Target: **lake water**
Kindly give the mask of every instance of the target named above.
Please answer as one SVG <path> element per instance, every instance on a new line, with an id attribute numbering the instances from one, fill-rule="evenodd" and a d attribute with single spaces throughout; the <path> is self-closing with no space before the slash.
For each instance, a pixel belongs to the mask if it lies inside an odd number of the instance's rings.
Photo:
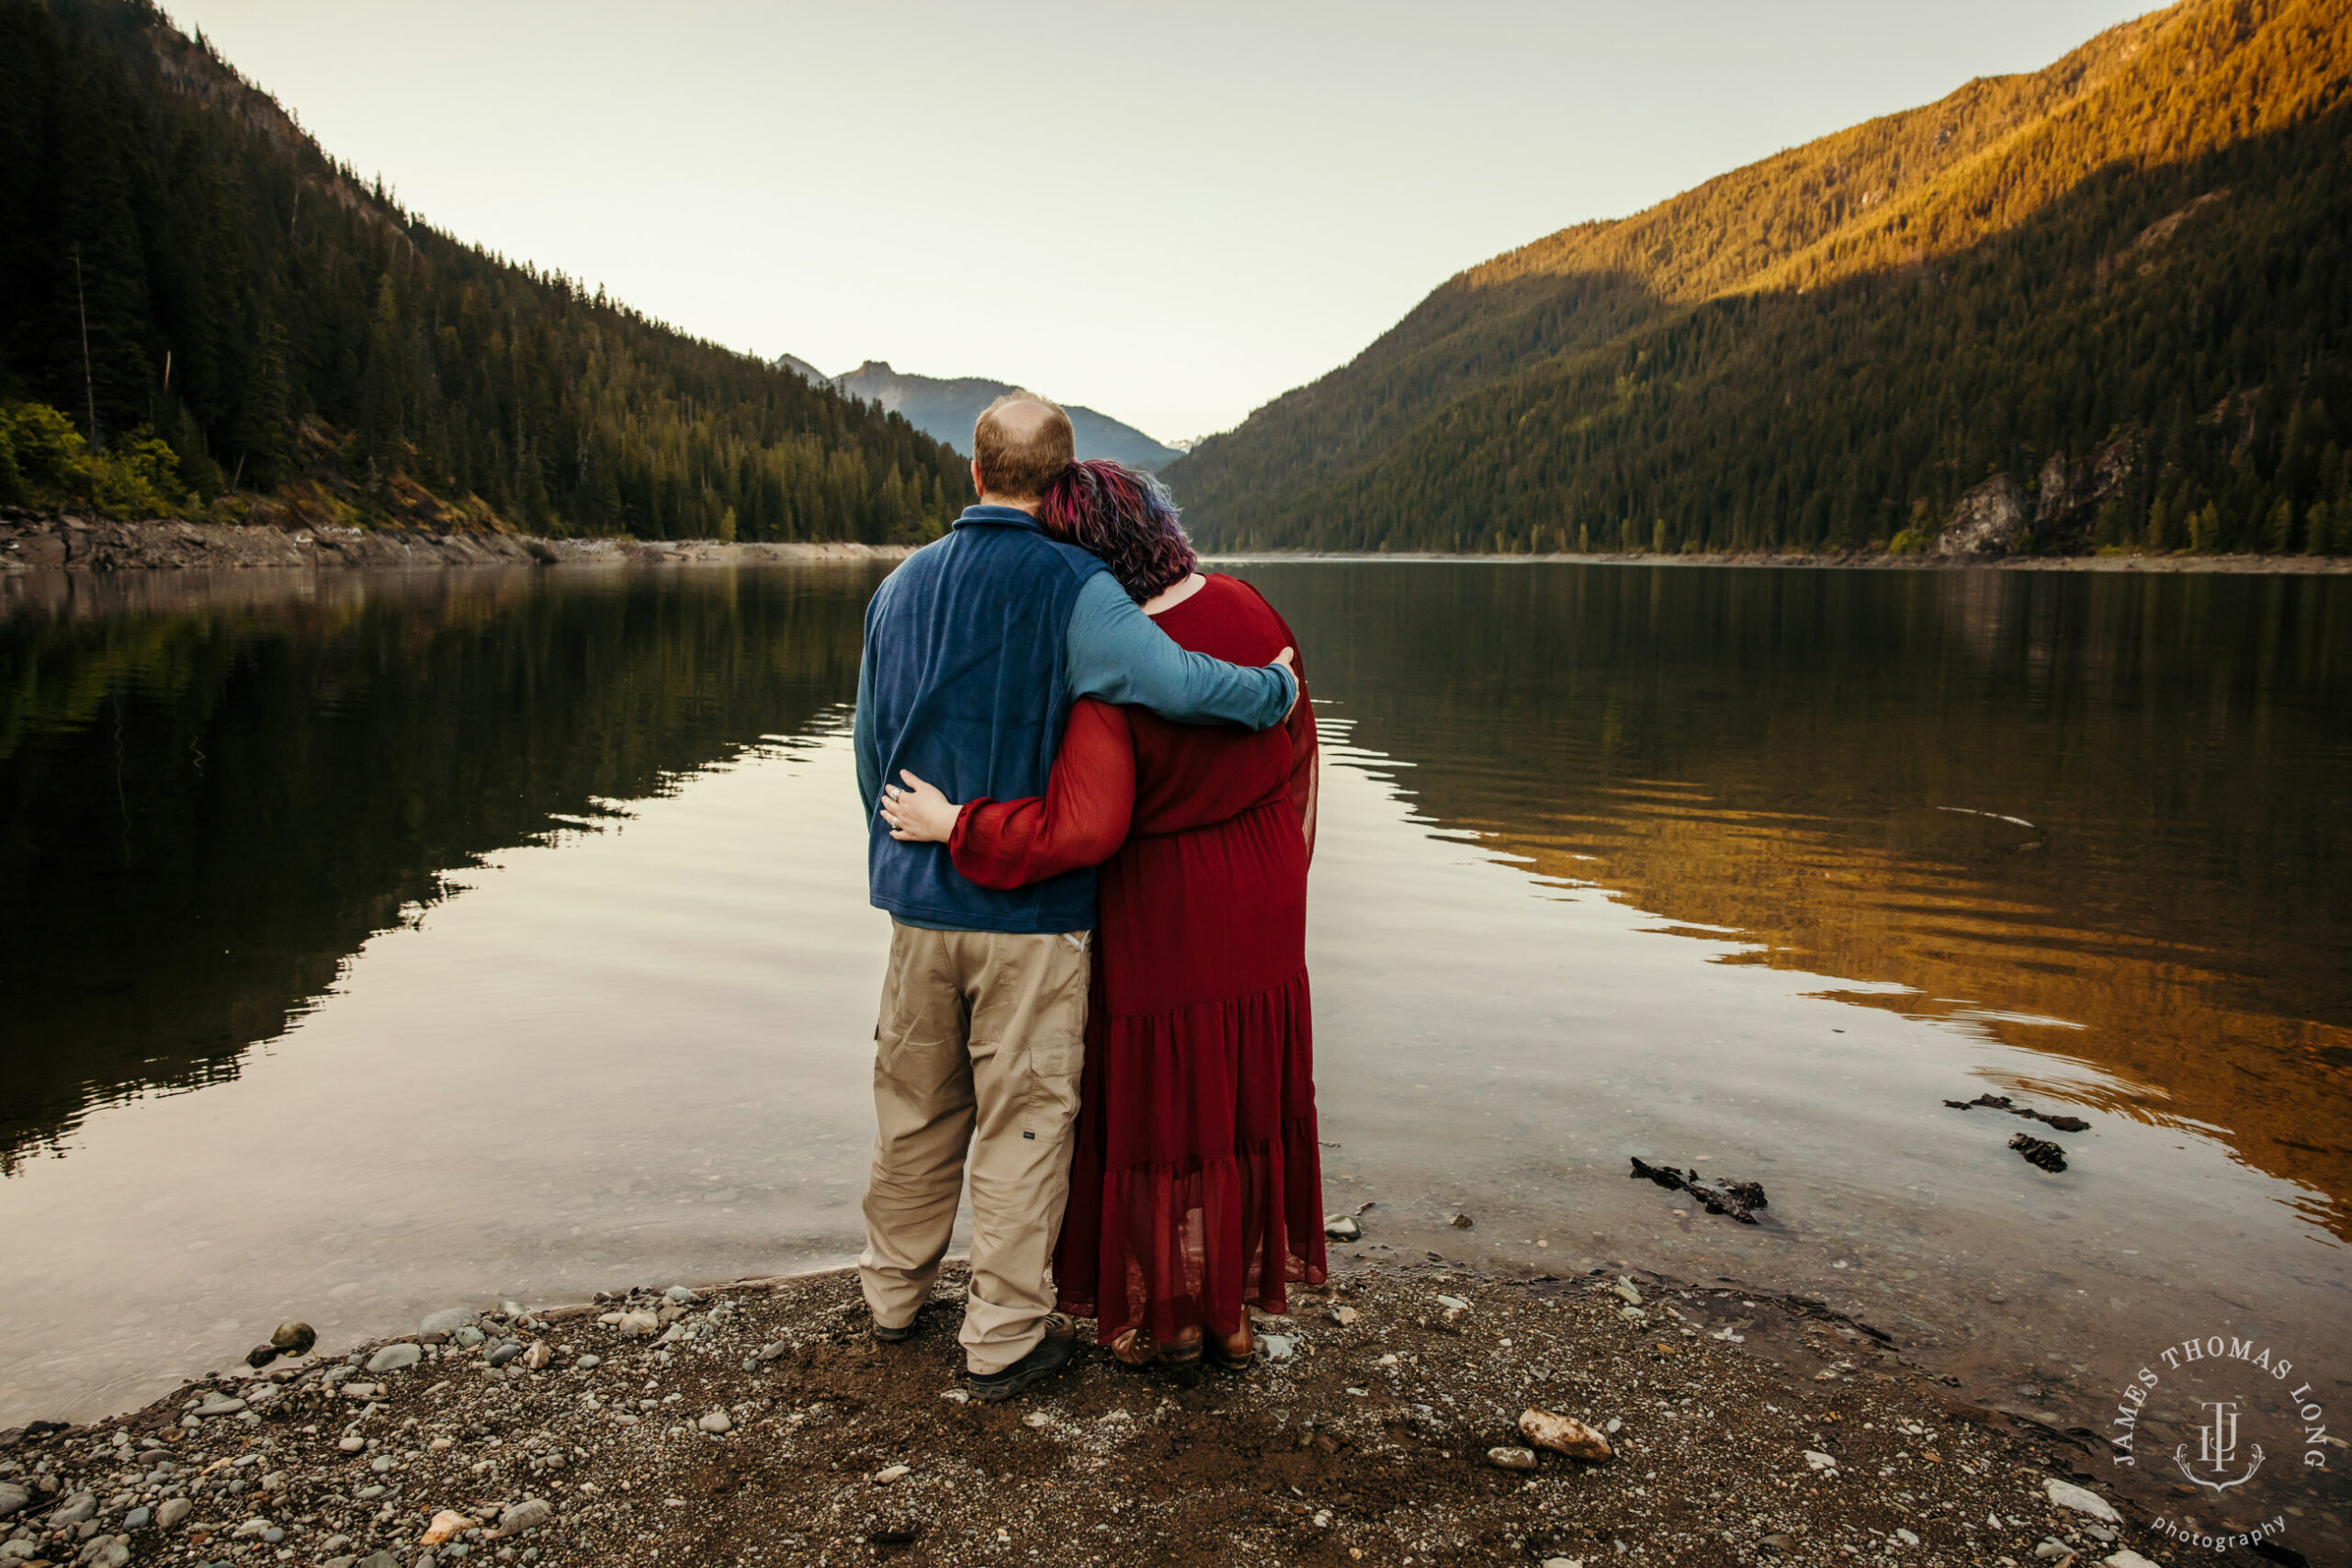
<path id="1" fill-rule="evenodd" d="M 1367 1204 L 1365 1252 L 1558 1272 L 1625 1266 L 1806 1293 L 1872 1323 L 1985 1403 L 2098 1428 L 2119 1384 L 2161 1347 L 2208 1328 L 2295 1345 L 2352 1424 L 2352 580 L 1298 561 L 1244 565 L 1299 632 L 1328 746 L 1311 929 L 1329 1208 Z M 342 1344 L 451 1303 L 788 1271 L 847 1261 L 858 1245 L 872 1020 L 887 922 L 866 906 L 847 723 L 870 569 L 0 579 L 0 1424 L 122 1409 L 233 1357 L 292 1314 Z M 1746 1228 L 1626 1175 L 1629 1155 L 1764 1183 L 1767 1223 Z M 1944 1102 L 1991 1092 L 2091 1123 L 2079 1134 Z M 2020 1130 L 2064 1145 L 2070 1168 L 2045 1175 L 2005 1145 Z"/>

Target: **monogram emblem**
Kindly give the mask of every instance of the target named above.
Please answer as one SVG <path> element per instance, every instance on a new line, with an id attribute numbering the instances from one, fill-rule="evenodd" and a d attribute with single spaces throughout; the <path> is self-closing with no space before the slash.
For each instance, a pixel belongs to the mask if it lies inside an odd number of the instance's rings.
<path id="1" fill-rule="evenodd" d="M 2233 1399 L 2201 1403 L 2210 1418 L 2197 1428 L 2199 1439 L 2196 1469 L 2188 1461 L 2186 1442 L 2176 1449 L 2176 1462 L 2183 1476 L 2195 1485 L 2220 1492 L 2245 1483 L 2258 1471 L 2266 1455 L 2258 1442 L 2250 1446 L 2250 1460 L 2243 1472 L 2231 1477 L 2228 1472 L 2237 1457 L 2240 1402 Z"/>

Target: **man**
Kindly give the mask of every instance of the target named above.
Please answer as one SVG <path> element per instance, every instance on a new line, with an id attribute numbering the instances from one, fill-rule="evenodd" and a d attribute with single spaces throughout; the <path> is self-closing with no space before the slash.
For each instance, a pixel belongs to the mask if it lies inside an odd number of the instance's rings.
<path id="1" fill-rule="evenodd" d="M 1035 1383 L 1069 1360 L 1075 1333 L 1054 1306 L 1046 1277 L 1066 1200 L 1083 1042 L 1094 905 L 1093 872 L 1080 870 L 1016 891 L 984 890 L 957 874 L 943 844 L 896 841 L 876 814 L 883 782 L 911 772 L 962 801 L 1043 795 L 1071 703 L 1082 695 L 1148 707 L 1177 721 L 1265 728 L 1283 719 L 1297 696 L 1287 649 L 1273 666 L 1242 669 L 1181 649 L 1140 612 L 1098 558 L 1046 536 L 1035 515 L 1046 487 L 1074 458 L 1072 427 L 1060 408 L 1023 392 L 992 402 L 975 424 L 972 478 L 981 502 L 886 579 L 868 609 L 854 732 L 859 783 L 868 818 L 871 902 L 893 915 L 892 943 L 876 1039 L 876 1140 L 865 1210 L 868 1238 L 859 1269 L 876 1338 L 895 1343 L 910 1337 L 948 1244 L 969 1150 L 974 1215 L 970 1284 L 960 1337 L 975 1397 L 999 1401 Z"/>

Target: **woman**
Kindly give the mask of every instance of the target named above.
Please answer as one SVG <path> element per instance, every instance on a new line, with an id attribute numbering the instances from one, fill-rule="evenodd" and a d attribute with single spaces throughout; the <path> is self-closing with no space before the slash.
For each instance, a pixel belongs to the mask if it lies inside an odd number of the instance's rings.
<path id="1" fill-rule="evenodd" d="M 1200 1360 L 1244 1367 L 1256 1350 L 1248 1309 L 1283 1313 L 1287 1282 L 1322 1283 L 1326 1272 L 1304 937 L 1306 880 L 1315 830 L 1317 739 L 1301 664 L 1301 698 L 1284 725 L 1258 734 L 1178 725 L 1148 713 L 1084 700 L 1074 708 L 1044 798 L 956 805 L 912 775 L 886 790 L 884 816 L 900 840 L 945 841 L 959 871 L 987 887 L 1012 887 L 1100 862 L 1097 955 L 1071 1189 L 1056 1265 L 1062 1311 L 1097 1318 L 1097 1339 L 1128 1365 Z M 1230 576 L 1203 575 L 1167 493 L 1152 477 L 1104 460 L 1076 464 L 1048 490 L 1039 514 L 1047 531 L 1102 557 L 1129 593 L 1179 645 L 1239 664 L 1263 664 L 1295 638 L 1256 591 Z"/>

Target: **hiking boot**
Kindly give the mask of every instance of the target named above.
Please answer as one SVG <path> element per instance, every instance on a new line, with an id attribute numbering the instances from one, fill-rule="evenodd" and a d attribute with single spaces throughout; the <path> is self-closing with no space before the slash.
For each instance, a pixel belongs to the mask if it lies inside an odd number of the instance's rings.
<path id="1" fill-rule="evenodd" d="M 1045 1337 L 1021 1359 L 996 1373 L 967 1375 L 972 1397 L 987 1404 L 1002 1401 L 1030 1387 L 1064 1367 L 1072 1358 L 1076 1346 L 1075 1325 L 1068 1316 L 1057 1314 L 1046 1315 Z"/>
<path id="2" fill-rule="evenodd" d="M 877 1341 L 893 1344 L 905 1342 L 914 1337 L 920 1325 L 922 1311 L 919 1308 L 916 1314 L 905 1325 L 894 1327 L 882 1325 L 877 1321 L 871 1325 L 871 1336 Z"/>

